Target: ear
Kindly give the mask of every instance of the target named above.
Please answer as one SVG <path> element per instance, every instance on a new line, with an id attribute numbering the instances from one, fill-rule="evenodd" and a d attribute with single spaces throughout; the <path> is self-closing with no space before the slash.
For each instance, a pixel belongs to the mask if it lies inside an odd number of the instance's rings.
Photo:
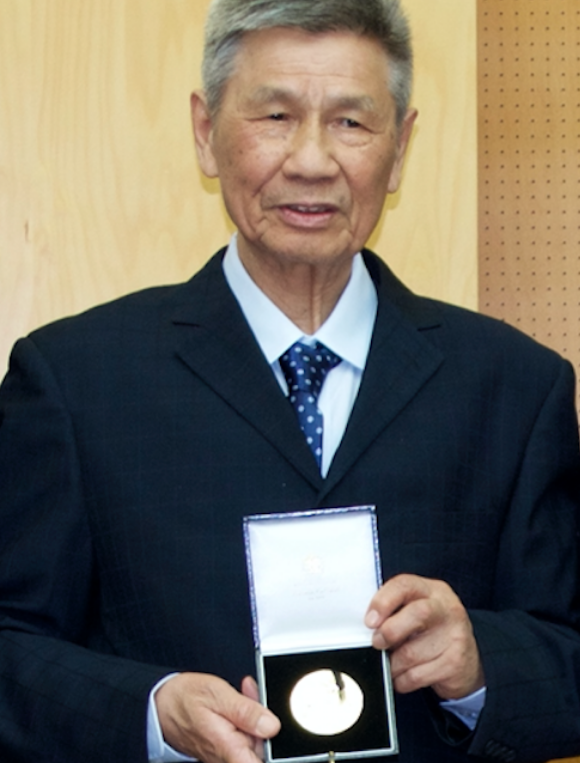
<path id="1" fill-rule="evenodd" d="M 398 129 L 397 151 L 395 161 L 393 165 L 389 179 L 388 189 L 388 193 L 395 193 L 398 189 L 401 181 L 402 173 L 406 152 L 412 132 L 413 126 L 417 117 L 418 113 L 416 109 L 409 109 L 406 114 L 401 125 Z"/>
<path id="2" fill-rule="evenodd" d="M 191 116 L 197 156 L 200 167 L 203 173 L 210 178 L 215 178 L 219 175 L 212 144 L 213 132 L 213 122 L 207 104 L 205 94 L 201 91 L 192 92 L 190 99 Z"/>

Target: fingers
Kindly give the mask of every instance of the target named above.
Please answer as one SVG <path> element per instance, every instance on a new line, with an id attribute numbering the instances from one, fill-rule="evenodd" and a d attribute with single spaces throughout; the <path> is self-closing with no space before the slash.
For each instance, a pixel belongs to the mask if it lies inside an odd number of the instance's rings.
<path id="1" fill-rule="evenodd" d="M 445 583 L 409 575 L 400 575 L 388 581 L 377 593 L 372 601 L 365 621 L 368 626 L 375 629 L 374 640 L 376 648 L 393 648 L 431 628 L 444 620 L 462 616 L 464 609 L 459 599 Z"/>
<path id="2" fill-rule="evenodd" d="M 219 677 L 202 674 L 185 673 L 174 677 L 160 688 L 155 698 L 160 723 L 166 743 L 178 751 L 209 763 L 258 763 L 260 746 L 257 742 L 275 735 L 280 727 L 278 719 L 268 710 L 258 703 L 252 695 L 254 691 L 251 681 L 246 680 L 244 684 L 245 690 L 250 696 L 239 693 Z"/>
<path id="3" fill-rule="evenodd" d="M 257 683 L 254 678 L 250 676 L 246 676 L 242 681 L 241 690 L 243 695 L 255 701 L 259 701 L 259 691 Z M 253 744 L 253 750 L 257 757 L 262 760 L 264 757 L 264 749 L 263 740 L 256 737 L 250 737 Z"/>
<path id="4" fill-rule="evenodd" d="M 241 690 L 243 695 L 257 702 L 259 701 L 259 692 L 258 685 L 254 678 L 250 676 L 246 676 L 242 681 Z"/>
<path id="5" fill-rule="evenodd" d="M 367 626 L 375 629 L 380 628 L 387 619 L 412 601 L 420 601 L 429 596 L 433 583 L 439 582 L 413 575 L 398 575 L 385 583 L 377 592 L 371 601 L 365 619 Z"/>
<path id="6" fill-rule="evenodd" d="M 459 625 L 452 627 L 437 627 L 411 638 L 391 652 L 391 666 L 394 683 L 397 690 L 402 693 L 412 692 L 420 688 L 431 687 L 442 699 L 458 699 L 466 696 L 480 688 L 485 683 L 475 640 L 470 628 Z"/>
<path id="7" fill-rule="evenodd" d="M 477 646 L 468 615 L 460 600 L 451 588 L 444 582 L 411 575 L 400 575 L 388 581 L 373 597 L 365 619 L 367 626 L 374 629 L 373 644 L 376 648 L 389 650 L 392 675 L 396 690 L 405 693 L 430 686 L 444 699 L 464 697 L 482 687 L 485 683 Z"/>

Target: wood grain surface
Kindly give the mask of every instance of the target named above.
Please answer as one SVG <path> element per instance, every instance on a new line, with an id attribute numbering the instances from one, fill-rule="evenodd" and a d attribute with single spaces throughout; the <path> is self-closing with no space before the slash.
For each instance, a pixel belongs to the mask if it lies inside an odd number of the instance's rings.
<path id="1" fill-rule="evenodd" d="M 189 93 L 198 86 L 204 20 L 209 0 L 0 0 L 0 369 L 4 368 L 12 342 L 33 327 L 145 286 L 188 279 L 233 232 L 221 205 L 218 184 L 202 179 L 194 156 L 189 117 Z M 389 201 L 387 212 L 371 243 L 403 279 L 418 291 L 476 307 L 476 197 L 475 0 L 438 0 L 436 14 L 431 0 L 405 0 L 414 30 L 417 57 L 414 102 L 420 112 L 402 191 Z"/>

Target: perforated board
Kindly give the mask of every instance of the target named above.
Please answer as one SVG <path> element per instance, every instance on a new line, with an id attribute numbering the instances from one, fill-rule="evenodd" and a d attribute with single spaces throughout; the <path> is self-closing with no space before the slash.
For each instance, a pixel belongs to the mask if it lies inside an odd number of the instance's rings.
<path id="1" fill-rule="evenodd" d="M 479 301 L 481 311 L 508 321 L 567 356 L 580 370 L 580 2 L 576 0 L 478 0 L 478 39 Z"/>

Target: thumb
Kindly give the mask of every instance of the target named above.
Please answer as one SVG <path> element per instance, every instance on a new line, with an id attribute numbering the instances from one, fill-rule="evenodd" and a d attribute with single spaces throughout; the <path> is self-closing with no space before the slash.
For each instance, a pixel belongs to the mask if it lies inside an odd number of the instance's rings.
<path id="1" fill-rule="evenodd" d="M 254 681 L 248 677 L 242 682 L 242 690 L 244 694 L 233 693 L 228 695 L 227 706 L 223 708 L 222 713 L 240 730 L 260 739 L 269 739 L 280 731 L 280 721 L 271 711 L 261 705 L 254 695 L 254 691 L 257 695 L 257 688 Z"/>

